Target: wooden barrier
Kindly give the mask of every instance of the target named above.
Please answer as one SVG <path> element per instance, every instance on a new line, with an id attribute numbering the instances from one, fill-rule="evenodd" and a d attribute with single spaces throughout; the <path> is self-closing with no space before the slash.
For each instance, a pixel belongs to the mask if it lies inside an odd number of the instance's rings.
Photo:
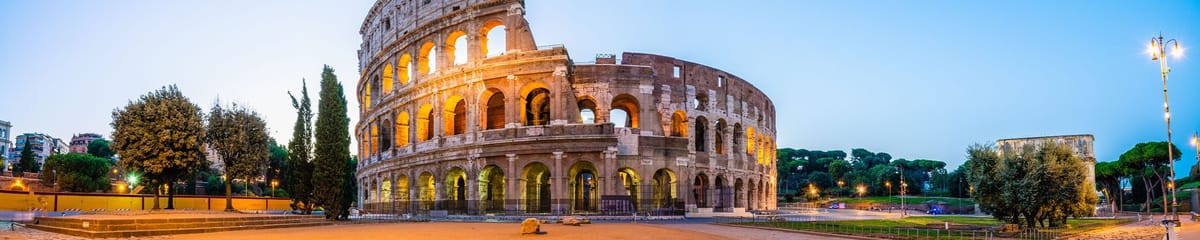
<path id="1" fill-rule="evenodd" d="M 154 196 L 142 194 L 136 195 L 126 194 L 90 193 L 35 192 L 0 190 L 0 210 L 17 211 L 26 211 L 32 208 L 40 208 L 49 211 L 63 211 L 67 209 L 77 209 L 81 211 L 89 211 L 96 210 L 113 211 L 122 209 L 129 210 L 148 210 L 153 208 Z M 226 201 L 225 196 L 190 195 L 175 195 L 174 200 L 174 208 L 179 209 L 210 210 L 224 210 Z M 232 199 L 234 208 L 240 210 L 290 210 L 291 200 L 286 198 L 277 198 L 234 196 Z M 159 196 L 160 208 L 166 208 L 168 200 L 167 196 Z"/>

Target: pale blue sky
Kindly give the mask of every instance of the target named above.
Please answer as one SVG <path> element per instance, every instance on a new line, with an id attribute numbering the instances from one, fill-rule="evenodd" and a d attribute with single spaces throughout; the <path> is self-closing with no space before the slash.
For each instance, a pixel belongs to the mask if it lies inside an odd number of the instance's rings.
<path id="1" fill-rule="evenodd" d="M 590 61 L 596 53 L 644 52 L 672 56 L 726 70 L 752 82 L 773 99 L 778 111 L 778 142 L 781 147 L 848 150 L 857 146 L 899 157 L 936 159 L 959 165 L 968 145 L 1002 138 L 1093 133 L 1097 157 L 1102 161 L 1114 160 L 1137 142 L 1165 140 L 1159 67 L 1145 52 L 1149 37 L 1161 34 L 1181 40 L 1186 50 L 1200 48 L 1200 5 L 1193 1 L 762 1 L 565 1 L 531 0 L 527 2 L 527 16 L 538 44 L 564 44 L 576 61 Z M 322 63 L 333 66 L 347 87 L 357 79 L 358 28 L 373 1 L 23 1 L 0 1 L 0 103 L 0 120 L 12 121 L 14 133 L 45 132 L 64 139 L 81 132 L 110 133 L 111 110 L 142 94 L 167 84 L 178 84 L 183 92 L 207 110 L 215 98 L 250 105 L 266 117 L 273 136 L 286 143 L 295 116 L 286 94 L 299 89 L 299 79 L 308 77 L 314 95 Z M 1185 153 L 1177 171 L 1183 176 L 1195 162 L 1194 149 L 1185 142 L 1200 126 L 1200 52 L 1188 51 L 1188 56 L 1170 60 L 1174 139 Z"/>

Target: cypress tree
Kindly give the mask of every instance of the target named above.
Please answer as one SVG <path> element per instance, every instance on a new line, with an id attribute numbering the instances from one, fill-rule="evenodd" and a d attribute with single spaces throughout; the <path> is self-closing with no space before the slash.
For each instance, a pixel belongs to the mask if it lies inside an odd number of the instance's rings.
<path id="1" fill-rule="evenodd" d="M 326 65 L 323 70 L 316 122 L 314 129 L 315 140 L 314 145 L 314 166 L 312 183 L 314 187 L 314 198 L 316 205 L 324 207 L 326 219 L 340 218 L 343 212 L 348 211 L 348 205 L 342 204 L 344 191 L 354 191 L 345 187 L 346 165 L 350 160 L 349 149 L 349 120 L 347 116 L 347 108 L 342 87 L 333 73 L 333 69 Z"/>
<path id="2" fill-rule="evenodd" d="M 24 172 L 28 171 L 35 172 L 36 168 L 35 169 L 36 161 L 33 155 L 32 147 L 30 139 L 27 137 L 21 153 L 21 156 L 16 167 L 15 165 L 13 171 L 16 176 L 23 176 Z"/>
<path id="3" fill-rule="evenodd" d="M 292 200 L 292 209 L 299 210 L 306 214 L 311 214 L 313 202 L 312 195 L 312 176 L 313 172 L 312 153 L 312 119 L 311 102 L 308 95 L 306 83 L 302 80 L 301 98 L 299 100 L 289 92 L 292 104 L 297 111 L 297 118 L 294 126 L 293 135 L 288 145 L 288 174 L 291 181 L 287 181 L 285 187 Z"/>

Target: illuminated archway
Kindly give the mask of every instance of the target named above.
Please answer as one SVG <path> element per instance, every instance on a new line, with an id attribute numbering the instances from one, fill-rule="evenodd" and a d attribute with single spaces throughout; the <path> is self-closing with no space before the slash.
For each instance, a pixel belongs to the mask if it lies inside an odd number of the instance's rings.
<path id="1" fill-rule="evenodd" d="M 500 129 L 504 128 L 505 122 L 505 97 L 502 91 L 495 88 L 488 88 L 483 94 L 480 99 L 487 104 L 482 106 L 484 114 L 481 114 L 481 121 L 482 129 L 488 130 L 493 129 Z"/>
<path id="2" fill-rule="evenodd" d="M 627 117 L 625 123 L 617 123 L 617 125 L 632 128 L 638 128 L 639 118 L 638 114 L 639 112 L 639 104 L 636 98 L 627 94 L 620 94 L 614 98 L 611 104 L 612 109 L 617 110 L 622 110 L 626 112 Z"/>
<path id="3" fill-rule="evenodd" d="M 502 169 L 495 165 L 487 165 L 480 173 L 478 179 L 478 186 L 481 203 L 481 209 L 487 212 L 495 212 L 504 210 L 505 190 L 505 182 L 504 173 Z"/>
<path id="4" fill-rule="evenodd" d="M 578 109 L 580 109 L 579 119 L 579 123 L 592 124 L 596 122 L 596 116 L 595 111 L 597 106 L 593 100 L 587 97 L 581 97 L 581 100 L 578 101 Z"/>
<path id="5" fill-rule="evenodd" d="M 571 198 L 571 208 L 572 212 L 595 212 L 599 210 L 599 188 L 600 184 L 596 169 L 594 165 L 587 161 L 577 161 L 569 170 L 569 190 Z"/>
<path id="6" fill-rule="evenodd" d="M 391 92 L 393 88 L 393 68 L 394 68 L 392 64 L 388 64 L 383 68 L 382 85 L 382 90 L 381 95 L 385 95 Z"/>
<path id="7" fill-rule="evenodd" d="M 522 171 L 521 178 L 521 190 L 522 194 L 521 203 L 522 210 L 526 213 L 549 213 L 551 209 L 551 201 L 550 170 L 543 164 L 536 161 L 525 166 Z"/>
<path id="8" fill-rule="evenodd" d="M 410 141 L 409 137 L 410 131 L 410 117 L 406 111 L 402 111 L 396 116 L 395 129 L 395 133 L 396 145 L 399 147 L 404 147 L 409 145 Z"/>
<path id="9" fill-rule="evenodd" d="M 422 104 L 418 111 L 417 122 L 417 138 L 418 142 L 425 141 L 433 138 L 433 116 L 432 105 L 428 104 Z"/>
<path id="10" fill-rule="evenodd" d="M 672 137 L 688 137 L 687 130 L 687 118 L 686 113 L 680 110 L 676 110 L 672 115 L 671 128 L 671 133 L 670 133 Z"/>
<path id="11" fill-rule="evenodd" d="M 481 42 L 480 46 L 481 50 L 481 56 L 488 57 L 503 55 L 506 50 L 506 29 L 503 23 L 497 20 L 491 20 L 486 22 L 481 30 L 481 37 L 480 35 Z"/>
<path id="12" fill-rule="evenodd" d="M 397 65 L 398 67 L 397 74 L 400 76 L 398 77 L 400 84 L 407 84 L 412 76 L 413 76 L 413 72 L 411 56 L 407 52 L 400 57 Z"/>
<path id="13" fill-rule="evenodd" d="M 401 175 L 397 177 L 395 185 L 396 191 L 395 198 L 396 204 L 393 205 L 398 208 L 399 212 L 404 213 L 408 212 L 408 207 L 410 203 L 410 199 L 409 180 L 407 175 Z"/>
<path id="14" fill-rule="evenodd" d="M 464 169 L 457 167 L 453 167 L 446 176 L 444 182 L 445 190 L 443 199 L 446 200 L 447 209 L 458 213 L 462 213 L 466 211 L 467 207 L 466 175 Z"/>
<path id="15" fill-rule="evenodd" d="M 538 88 L 531 91 L 527 94 L 525 99 L 526 103 L 524 110 L 525 110 L 525 125 L 529 126 L 542 125 L 548 125 L 550 118 L 550 91 L 544 88 Z"/>
<path id="16" fill-rule="evenodd" d="M 668 208 L 675 208 L 675 199 L 677 199 L 677 182 L 675 173 L 667 168 L 663 168 L 656 171 L 653 177 L 653 195 L 654 207 L 659 209 Z"/>
<path id="17" fill-rule="evenodd" d="M 453 65 L 458 65 L 466 63 L 468 59 L 467 52 L 468 52 L 466 32 L 459 30 L 457 31 L 451 32 L 446 40 L 445 50 L 447 54 L 447 60 Z"/>
<path id="18" fill-rule="evenodd" d="M 432 42 L 425 42 L 420 49 L 420 53 L 418 59 L 418 72 L 422 74 L 428 74 L 436 72 L 437 58 L 436 56 L 437 52 L 436 45 Z"/>
<path id="19" fill-rule="evenodd" d="M 450 136 L 465 133 L 466 129 L 466 103 L 462 96 L 451 96 L 446 102 L 444 106 L 444 122 L 443 127 L 445 136 Z"/>
<path id="20" fill-rule="evenodd" d="M 620 168 L 617 173 L 617 179 L 620 181 L 622 189 L 621 193 L 626 196 L 630 196 L 632 200 L 631 204 L 634 211 L 639 210 L 642 196 L 641 196 L 639 187 L 641 179 L 640 175 L 633 169 L 626 167 L 624 168 Z"/>
<path id="21" fill-rule="evenodd" d="M 428 172 L 424 172 L 419 175 L 417 184 L 418 190 L 418 207 L 422 210 L 430 210 L 432 207 L 436 199 L 436 187 L 434 182 L 434 178 L 432 174 Z"/>

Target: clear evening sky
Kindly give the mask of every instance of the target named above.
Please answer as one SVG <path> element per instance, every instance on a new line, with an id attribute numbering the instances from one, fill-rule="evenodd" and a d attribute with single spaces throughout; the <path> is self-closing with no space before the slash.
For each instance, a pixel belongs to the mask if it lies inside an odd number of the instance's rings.
<path id="1" fill-rule="evenodd" d="M 1193 1 L 790 1 L 567 1 L 529 0 L 526 13 L 538 45 L 564 44 L 576 61 L 591 61 L 596 53 L 644 52 L 672 56 L 725 70 L 751 82 L 770 96 L 777 108 L 779 147 L 831 150 L 860 147 L 901 157 L 943 160 L 956 167 L 964 160 L 966 146 L 1005 138 L 1071 134 L 1094 134 L 1097 159 L 1110 162 L 1138 142 L 1165 140 L 1159 67 L 1146 52 L 1149 38 L 1160 34 L 1182 42 L 1186 56 L 1168 59 L 1173 70 L 1169 83 L 1175 144 L 1185 153 L 1176 171 L 1183 176 L 1195 162 L 1195 149 L 1186 142 L 1200 127 L 1200 63 L 1200 33 L 1200 3 Z M 74 133 L 93 132 L 110 135 L 111 110 L 163 85 L 174 84 L 207 111 L 215 99 L 251 106 L 267 119 L 273 137 L 284 143 L 289 139 L 295 116 L 286 92 L 299 90 L 301 78 L 307 78 L 314 99 L 322 63 L 332 65 L 347 89 L 352 121 L 357 121 L 353 84 L 357 79 L 358 30 L 373 1 L 0 1 L 0 120 L 12 121 L 14 134 L 41 131 L 66 140 Z"/>

